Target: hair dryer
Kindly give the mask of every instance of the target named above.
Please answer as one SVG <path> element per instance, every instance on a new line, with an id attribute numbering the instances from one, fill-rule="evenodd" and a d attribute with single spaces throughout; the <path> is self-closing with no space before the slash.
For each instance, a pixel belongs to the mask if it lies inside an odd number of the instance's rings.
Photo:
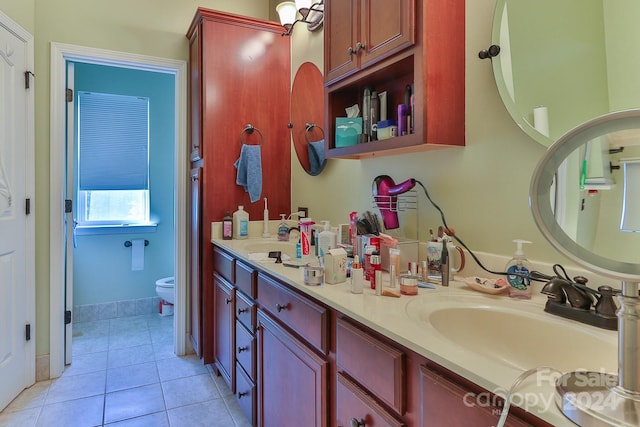
<path id="1" fill-rule="evenodd" d="M 385 229 L 395 229 L 399 228 L 397 196 L 410 190 L 416 185 L 416 180 L 411 178 L 399 184 L 395 184 L 392 178 L 386 175 L 379 175 L 374 180 L 372 186 L 372 192 L 374 200 L 382 216 Z"/>

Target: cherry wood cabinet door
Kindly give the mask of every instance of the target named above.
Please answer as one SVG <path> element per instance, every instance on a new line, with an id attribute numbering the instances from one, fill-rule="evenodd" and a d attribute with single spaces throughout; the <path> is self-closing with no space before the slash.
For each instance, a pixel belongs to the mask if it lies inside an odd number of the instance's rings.
<path id="1" fill-rule="evenodd" d="M 328 362 L 319 356 L 262 311 L 258 309 L 258 425 L 264 427 L 300 426 L 311 427 L 323 427 L 328 425 L 327 387 L 328 369 Z"/>
<path id="2" fill-rule="evenodd" d="M 336 425 L 339 427 L 350 427 L 354 425 L 367 426 L 386 427 L 405 427 L 406 423 L 398 419 L 378 404 L 367 394 L 352 382 L 341 374 L 338 374 L 337 378 L 336 397 Z"/>
<path id="3" fill-rule="evenodd" d="M 361 0 L 361 21 L 360 40 L 364 47 L 360 59 L 360 67 L 363 68 L 381 59 L 389 56 L 403 49 L 411 46 L 415 43 L 416 33 L 415 0 Z"/>
<path id="4" fill-rule="evenodd" d="M 223 279 L 216 275 L 214 279 L 215 323 L 214 352 L 215 367 L 225 380 L 235 394 L 234 373 L 235 343 L 235 336 L 234 332 L 235 324 L 234 320 L 235 294 L 235 289 Z"/>
<path id="5" fill-rule="evenodd" d="M 421 376 L 420 380 L 422 413 L 422 426 L 429 426 L 467 427 L 472 426 L 495 426 L 499 420 L 501 407 L 492 406 L 480 396 L 428 367 L 421 366 Z M 533 426 L 509 414 L 505 426 L 510 427 L 530 427 Z M 548 425 L 545 423 L 537 425 Z"/>
<path id="6" fill-rule="evenodd" d="M 325 81 L 331 81 L 356 69 L 358 65 L 358 53 L 355 52 L 357 40 L 359 36 L 358 15 L 358 10 L 359 0 L 341 0 L 325 1 L 325 47 L 324 51 L 325 65 Z"/>

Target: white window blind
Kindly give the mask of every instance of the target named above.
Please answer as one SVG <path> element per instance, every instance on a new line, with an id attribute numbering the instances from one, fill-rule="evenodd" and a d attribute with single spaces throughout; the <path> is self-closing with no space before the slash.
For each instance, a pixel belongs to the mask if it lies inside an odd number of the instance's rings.
<path id="1" fill-rule="evenodd" d="M 624 181 L 623 198 L 622 215 L 620 227 L 620 231 L 635 232 L 640 231 L 640 158 L 634 158 L 630 159 L 620 159 L 620 163 L 623 165 Z"/>
<path id="2" fill-rule="evenodd" d="M 87 92 L 78 92 L 79 168 L 79 190 L 84 191 L 107 190 L 148 190 L 149 104 L 149 98 Z"/>

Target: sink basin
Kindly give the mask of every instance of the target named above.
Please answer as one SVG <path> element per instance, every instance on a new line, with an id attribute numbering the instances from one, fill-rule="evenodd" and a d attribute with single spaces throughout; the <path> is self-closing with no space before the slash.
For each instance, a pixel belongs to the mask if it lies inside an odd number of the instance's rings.
<path id="1" fill-rule="evenodd" d="M 267 253 L 273 251 L 281 251 L 282 254 L 285 254 L 292 258 L 295 258 L 296 252 L 296 247 L 294 242 L 272 241 L 262 241 L 260 242 L 249 242 L 245 245 L 243 247 L 247 252 L 252 253 Z"/>
<path id="2" fill-rule="evenodd" d="M 541 366 L 549 366 L 565 372 L 582 369 L 611 372 L 615 372 L 617 368 L 617 332 L 607 331 L 565 320 L 544 312 L 543 308 L 530 302 L 512 300 L 472 296 L 440 300 L 436 295 L 431 295 L 429 300 L 411 301 L 407 306 L 407 313 L 412 318 L 426 323 L 437 332 L 440 337 L 461 348 L 498 361 L 506 365 L 523 370 Z"/>

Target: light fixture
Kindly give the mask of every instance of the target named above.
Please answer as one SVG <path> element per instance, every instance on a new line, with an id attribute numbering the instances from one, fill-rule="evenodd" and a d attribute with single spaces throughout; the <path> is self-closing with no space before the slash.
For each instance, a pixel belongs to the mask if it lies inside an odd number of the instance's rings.
<path id="1" fill-rule="evenodd" d="M 280 3 L 276 6 L 276 10 L 279 15 L 281 24 L 286 30 L 282 35 L 287 36 L 291 35 L 294 25 L 299 22 L 307 23 L 307 29 L 310 31 L 315 31 L 321 27 L 323 23 L 324 13 L 324 1 L 320 0 L 312 4 L 311 0 L 296 0 L 295 3 L 292 1 L 287 1 Z M 297 19 L 298 12 L 303 18 Z"/>

